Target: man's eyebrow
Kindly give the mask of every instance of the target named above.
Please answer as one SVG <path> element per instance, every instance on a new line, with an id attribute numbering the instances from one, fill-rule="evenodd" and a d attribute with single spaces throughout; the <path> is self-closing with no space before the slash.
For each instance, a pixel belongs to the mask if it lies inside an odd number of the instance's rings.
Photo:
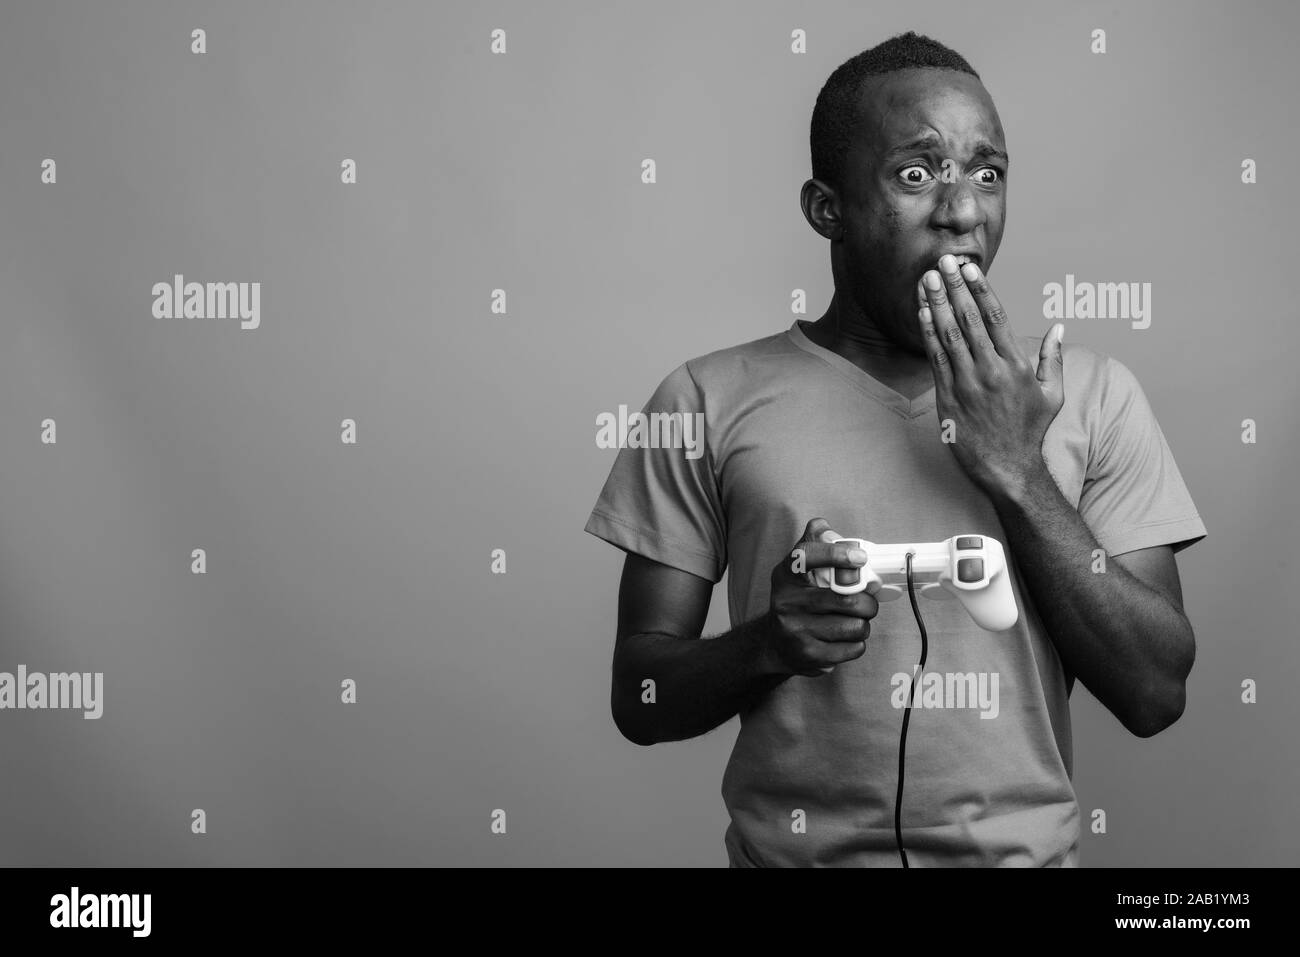
<path id="1" fill-rule="evenodd" d="M 1009 164 L 1009 154 L 1004 150 L 1000 149 L 987 141 L 982 140 L 976 144 L 974 154 L 979 157 L 994 157 L 1002 159 L 1004 162 Z"/>
<path id="2" fill-rule="evenodd" d="M 929 149 L 933 149 L 942 146 L 942 140 L 934 133 L 927 133 L 895 147 L 888 151 L 883 158 L 887 161 L 898 155 Z M 974 147 L 974 155 L 978 157 L 997 157 L 1009 164 L 1009 156 L 1006 151 L 1000 149 L 986 140 L 980 140 Z"/>

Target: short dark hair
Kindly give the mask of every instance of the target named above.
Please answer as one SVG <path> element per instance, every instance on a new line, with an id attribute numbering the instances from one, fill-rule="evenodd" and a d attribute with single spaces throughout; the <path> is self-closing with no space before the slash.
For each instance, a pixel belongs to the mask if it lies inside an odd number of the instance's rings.
<path id="1" fill-rule="evenodd" d="M 812 116 L 810 136 L 812 176 L 837 189 L 842 187 L 845 163 L 859 118 L 859 96 L 867 78 L 906 69 L 917 68 L 947 69 L 967 73 L 979 80 L 979 75 L 960 54 L 932 38 L 909 31 L 891 38 L 853 57 L 839 66 L 830 76 L 817 97 Z"/>

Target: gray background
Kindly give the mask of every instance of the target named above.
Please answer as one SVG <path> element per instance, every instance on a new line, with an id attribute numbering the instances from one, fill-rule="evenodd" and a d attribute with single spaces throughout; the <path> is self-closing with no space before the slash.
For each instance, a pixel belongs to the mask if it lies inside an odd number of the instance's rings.
<path id="1" fill-rule="evenodd" d="M 1013 157 L 1008 226 L 992 279 L 1019 332 L 1042 335 L 1042 285 L 1065 279 L 1153 282 L 1153 326 L 1137 332 L 1121 319 L 1067 322 L 1066 337 L 1122 359 L 1142 382 L 1210 533 L 1179 560 L 1199 652 L 1182 721 L 1152 740 L 1134 739 L 1080 687 L 1073 698 L 1079 804 L 1108 811 L 1109 833 L 1082 836 L 1084 865 L 1295 865 L 1300 841 L 1294 495 L 1297 386 L 1294 278 L 1296 15 L 1295 4 L 721 3 L 5 3 L 0 8 L 0 670 L 104 671 L 105 716 L 88 722 L 77 712 L 0 711 L 0 862 L 33 865 L 254 864 L 725 865 L 720 781 L 737 722 L 696 740 L 643 750 L 622 740 L 607 712 L 620 552 L 581 531 L 615 453 L 595 447 L 595 414 L 641 403 L 681 360 L 787 328 L 791 289 L 806 288 L 814 320 L 832 295 L 828 250 L 798 212 L 813 99 L 832 69 L 853 54 L 907 28 L 933 35 L 971 60 L 997 103 Z M 153 318 L 151 286 L 178 272 L 197 282 L 262 281 L 262 326 Z M 707 634 L 727 629 L 724 579 L 715 592 Z M 189 573 L 192 548 L 208 549 L 208 575 Z M 487 52 L 494 27 L 508 30 L 508 55 Z M 339 184 L 343 158 L 359 162 L 359 185 Z M 489 574 L 490 550 L 507 549 L 508 574 Z M 1242 158 L 1259 162 L 1259 184 L 1239 183 Z M 339 422 L 358 420 L 359 444 L 340 444 Z M 508 290 L 508 316 L 488 312 L 495 287 Z M 1107 29 L 1109 53 L 1089 53 L 1092 28 Z M 43 158 L 58 160 L 58 185 L 39 183 Z M 58 445 L 38 441 L 43 418 L 58 420 Z M 189 53 L 192 28 L 207 29 L 208 54 Z M 809 53 L 789 52 L 791 29 L 808 30 Z M 1239 702 L 1245 677 L 1260 682 L 1258 705 Z M 658 185 L 640 183 L 642 158 L 657 159 Z M 339 682 L 358 681 L 358 704 L 340 704 Z M 208 834 L 190 834 L 191 809 L 207 810 Z M 489 833 L 492 809 L 508 811 L 508 834 Z M 1240 443 L 1244 417 L 1259 422 L 1258 445 Z"/>

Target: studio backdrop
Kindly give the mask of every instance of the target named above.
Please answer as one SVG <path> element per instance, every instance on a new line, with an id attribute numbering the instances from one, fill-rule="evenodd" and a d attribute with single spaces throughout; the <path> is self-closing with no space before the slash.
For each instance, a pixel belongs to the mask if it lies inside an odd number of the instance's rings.
<path id="1" fill-rule="evenodd" d="M 1018 334 L 1045 334 L 1044 287 L 1069 280 L 1139 284 L 1149 290 L 1144 320 L 1066 318 L 1065 338 L 1121 360 L 1141 382 L 1209 534 L 1178 558 L 1197 653 L 1182 720 L 1153 739 L 1135 738 L 1080 685 L 1072 693 L 1074 766 L 1084 866 L 1297 864 L 1300 773 L 1295 505 L 1298 314 L 1294 266 L 1298 7 L 1290 3 L 438 2 L 5 2 L 0 24 L 0 673 L 46 693 L 0 710 L 0 863 L 12 865 L 726 865 L 721 778 L 738 722 L 689 741 L 643 748 L 622 738 L 609 713 L 621 552 L 582 530 L 617 452 L 598 442 L 600 416 L 639 407 L 679 363 L 822 315 L 833 291 L 827 247 L 799 211 L 813 101 L 832 69 L 853 55 L 907 29 L 930 35 L 970 60 L 996 103 L 1013 159 L 1006 230 L 991 278 Z M 725 577 L 715 590 L 705 634 L 728 630 Z"/>

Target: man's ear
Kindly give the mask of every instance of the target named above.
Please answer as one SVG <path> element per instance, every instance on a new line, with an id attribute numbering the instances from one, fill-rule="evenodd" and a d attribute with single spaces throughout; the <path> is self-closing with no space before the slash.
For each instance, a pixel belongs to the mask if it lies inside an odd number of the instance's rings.
<path id="1" fill-rule="evenodd" d="M 807 221 L 817 233 L 825 239 L 836 241 L 842 238 L 843 228 L 841 218 L 841 202 L 833 187 L 819 179 L 808 179 L 803 185 L 800 196 L 801 208 Z"/>

